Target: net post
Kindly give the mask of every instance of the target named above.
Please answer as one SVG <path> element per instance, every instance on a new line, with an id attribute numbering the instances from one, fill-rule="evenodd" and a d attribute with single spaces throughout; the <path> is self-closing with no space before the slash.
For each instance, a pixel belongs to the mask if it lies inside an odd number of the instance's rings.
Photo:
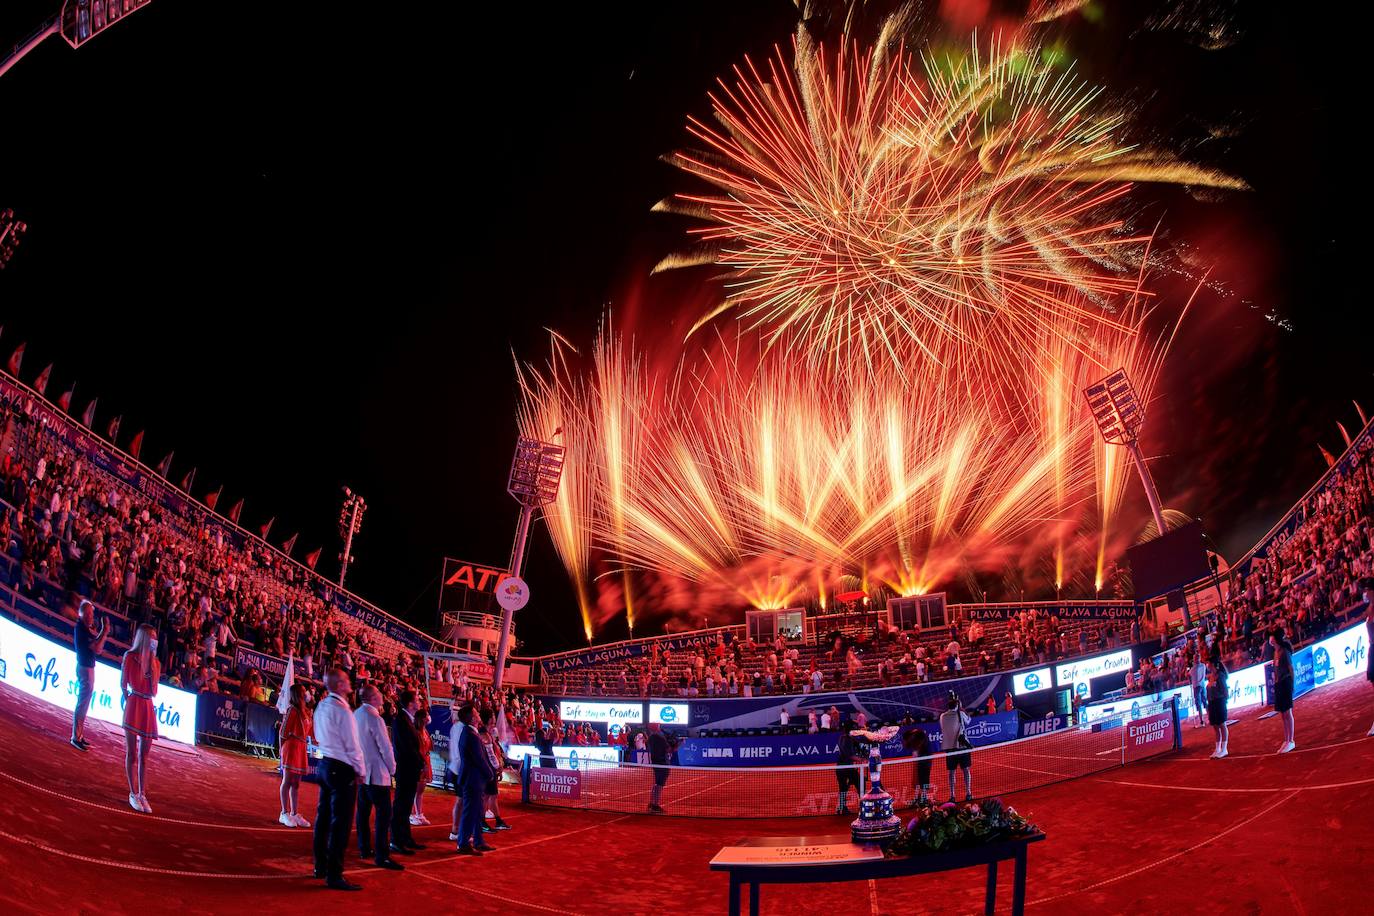
<path id="1" fill-rule="evenodd" d="M 526 754 L 522 762 L 520 778 L 521 786 L 521 800 L 522 804 L 529 804 L 529 793 L 531 762 L 531 755 Z"/>
<path id="2" fill-rule="evenodd" d="M 1182 750 L 1182 737 L 1178 697 L 1170 697 L 1171 715 L 1172 726 L 1174 731 L 1173 749 L 1176 751 Z"/>

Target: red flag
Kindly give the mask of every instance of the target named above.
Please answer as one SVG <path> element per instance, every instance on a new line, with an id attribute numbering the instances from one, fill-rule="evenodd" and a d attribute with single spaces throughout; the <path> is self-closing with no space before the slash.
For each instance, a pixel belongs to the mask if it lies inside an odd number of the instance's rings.
<path id="1" fill-rule="evenodd" d="M 179 487 L 184 491 L 190 493 L 196 472 L 195 467 L 185 475 Z"/>
<path id="2" fill-rule="evenodd" d="M 1329 468 L 1335 464 L 1335 457 L 1323 447 L 1319 445 L 1319 449 Z"/>
<path id="3" fill-rule="evenodd" d="M 117 438 L 122 419 L 122 415 L 112 419 L 108 425 L 106 438 L 113 443 Z"/>
<path id="4" fill-rule="evenodd" d="M 284 542 L 282 548 L 283 552 L 289 555 L 293 550 L 298 537 L 298 533 L 292 535 L 288 540 Z"/>
<path id="5" fill-rule="evenodd" d="M 213 510 L 222 492 L 222 484 L 219 489 L 213 493 L 207 494 L 204 501 L 209 508 Z"/>
<path id="6" fill-rule="evenodd" d="M 85 410 L 82 417 L 82 424 L 88 428 L 92 426 L 98 399 L 92 399 Z"/>
<path id="7" fill-rule="evenodd" d="M 70 413 L 71 405 L 74 395 L 75 382 L 71 387 L 60 396 L 56 405 L 64 412 Z"/>
<path id="8" fill-rule="evenodd" d="M 21 343 L 12 354 L 7 364 L 7 370 L 10 375 L 17 377 L 20 371 L 21 366 L 24 353 L 26 347 L 26 343 Z"/>
<path id="9" fill-rule="evenodd" d="M 305 559 L 306 565 L 313 571 L 315 568 L 321 553 L 322 548 L 317 548 L 316 550 L 308 554 Z"/>
<path id="10" fill-rule="evenodd" d="M 156 469 L 158 475 L 165 479 L 169 473 L 174 454 L 174 452 L 169 452 L 167 456 L 160 462 Z"/>
<path id="11" fill-rule="evenodd" d="M 264 541 L 267 540 L 270 530 L 275 520 L 275 517 L 271 517 L 265 524 L 260 527 L 260 536 Z"/>
<path id="12" fill-rule="evenodd" d="M 136 459 L 139 458 L 141 450 L 144 432 L 141 429 L 132 439 L 128 448 L 128 453 Z"/>
<path id="13" fill-rule="evenodd" d="M 231 521 L 237 524 L 243 507 L 243 499 L 240 499 L 230 511 L 228 516 Z"/>
<path id="14" fill-rule="evenodd" d="M 46 390 L 50 377 L 53 366 L 50 363 L 39 375 L 33 384 L 33 388 L 41 396 L 45 395 Z"/>

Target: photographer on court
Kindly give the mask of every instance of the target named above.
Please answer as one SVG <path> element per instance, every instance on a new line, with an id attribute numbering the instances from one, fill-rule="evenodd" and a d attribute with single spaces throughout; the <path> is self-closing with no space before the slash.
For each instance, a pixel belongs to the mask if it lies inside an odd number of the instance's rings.
<path id="1" fill-rule="evenodd" d="M 74 650 L 77 657 L 76 669 L 78 689 L 77 701 L 73 713 L 72 733 L 69 743 L 78 750 L 85 751 L 90 748 L 84 736 L 84 726 L 93 695 L 96 657 L 102 652 L 110 631 L 108 618 L 102 618 L 97 630 L 95 623 L 94 605 L 89 601 L 81 599 L 78 606 L 74 626 Z M 75 593 L 70 593 L 69 598 L 75 597 Z"/>
<path id="2" fill-rule="evenodd" d="M 952 802 L 955 798 L 956 770 L 962 770 L 965 792 L 965 800 L 972 801 L 971 751 L 972 747 L 964 731 L 971 718 L 965 711 L 957 694 L 952 689 L 949 693 L 946 711 L 941 714 L 939 721 L 949 780 L 949 797 Z"/>

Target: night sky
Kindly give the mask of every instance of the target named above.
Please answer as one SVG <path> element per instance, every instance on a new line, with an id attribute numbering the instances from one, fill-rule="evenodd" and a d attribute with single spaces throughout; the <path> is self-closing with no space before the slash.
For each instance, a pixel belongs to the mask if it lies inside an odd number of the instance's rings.
<path id="1" fill-rule="evenodd" d="M 98 396 L 97 429 L 122 413 L 121 445 L 145 428 L 143 459 L 152 466 L 174 448 L 173 480 L 197 466 L 196 496 L 224 484 L 223 509 L 244 497 L 248 529 L 275 515 L 274 542 L 300 531 L 296 557 L 324 544 L 321 572 L 337 573 L 339 487 L 351 485 L 369 501 L 349 586 L 356 592 L 420 626 L 432 627 L 443 555 L 499 566 L 507 562 L 517 509 L 503 486 L 515 435 L 513 358 L 542 359 L 550 326 L 586 344 L 602 312 L 634 290 L 654 294 L 649 266 L 682 243 L 684 223 L 648 209 L 686 181 L 657 157 L 685 143 L 685 115 L 705 112 L 705 92 L 732 63 L 789 39 L 797 14 L 790 0 L 583 4 L 433 4 L 406 16 L 364 5 L 155 2 L 76 52 L 54 38 L 0 80 L 0 199 L 31 225 L 22 249 L 0 279 L 0 359 L 25 340 L 24 380 L 54 362 L 51 398 L 77 380 L 76 411 Z M 1271 4 L 1210 4 L 1230 17 L 1229 47 L 1204 51 L 1181 32 L 1143 28 L 1151 12 L 1204 8 L 1204 3 L 1099 3 L 1063 27 L 1082 72 L 1138 105 L 1149 127 L 1194 158 L 1242 175 L 1255 190 L 1202 204 L 1178 189 L 1145 189 L 1141 204 L 1230 291 L 1202 295 L 1166 365 L 1166 396 L 1154 409 L 1145 447 L 1167 504 L 1201 516 L 1228 556 L 1241 554 L 1323 470 L 1316 442 L 1340 452 L 1336 421 L 1359 427 L 1351 397 L 1374 410 L 1367 350 L 1369 311 L 1350 278 L 1363 268 L 1347 214 L 1362 204 L 1344 62 L 1356 60 L 1357 28 Z M 545 533 L 537 528 L 527 570 L 534 599 L 519 621 L 526 652 L 569 648 L 582 638 L 571 590 Z M 0 47 L 21 39 L 58 1 L 8 0 L 0 14 Z"/>

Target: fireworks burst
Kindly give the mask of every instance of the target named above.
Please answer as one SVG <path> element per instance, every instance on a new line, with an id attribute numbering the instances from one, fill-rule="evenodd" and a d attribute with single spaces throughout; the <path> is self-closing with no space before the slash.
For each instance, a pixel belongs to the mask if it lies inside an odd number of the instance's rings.
<path id="1" fill-rule="evenodd" d="M 701 219 L 698 249 L 666 259 L 658 269 L 710 264 L 724 269 L 724 296 L 669 353 L 624 342 L 607 323 L 588 357 L 572 362 L 560 343 L 545 371 L 522 370 L 521 432 L 543 438 L 560 427 L 569 448 L 563 492 L 548 513 L 553 538 L 575 580 L 589 637 L 593 629 L 592 578 L 618 584 L 633 625 L 632 571 L 644 602 L 661 612 L 788 606 L 826 594 L 847 579 L 912 595 L 1014 565 L 1050 569 L 1056 589 L 1074 577 L 1101 584 L 1109 556 L 1135 535 L 1119 517 L 1127 480 L 1124 450 L 1102 446 L 1081 391 L 1111 371 L 1124 367 L 1147 403 L 1168 346 L 1144 285 L 1152 236 L 1127 230 L 1121 204 L 1133 181 L 1160 181 L 1238 189 L 1240 181 L 1127 141 L 1127 118 L 1030 42 L 970 48 L 963 56 L 906 53 L 899 17 L 888 20 L 869 51 L 846 40 L 827 53 L 800 28 L 791 60 L 781 52 L 760 67 L 747 60 L 711 99 L 716 125 L 690 123 L 702 150 L 675 154 L 671 161 L 716 189 L 712 194 L 680 195 L 658 206 Z"/>
<path id="2" fill-rule="evenodd" d="M 689 128 L 703 150 L 673 154 L 671 162 L 717 188 L 717 195 L 677 195 L 657 207 L 705 219 L 696 250 L 665 258 L 658 270 L 711 263 L 726 269 L 725 298 L 692 329 L 728 311 L 764 333 L 767 342 L 812 365 L 876 371 L 878 364 L 977 359 L 997 366 L 1019 349 L 1021 339 L 1047 326 L 1065 329 L 1071 341 L 1126 329 L 1110 306 L 1115 297 L 1135 293 L 1134 271 L 1148 237 L 1127 232 L 1111 208 L 1135 181 L 1179 182 L 1214 187 L 1241 187 L 1232 177 L 1124 142 L 1125 117 L 1107 110 L 1098 92 L 1065 69 L 1046 63 L 1035 45 L 980 50 L 976 41 L 964 56 L 913 56 L 888 42 L 862 53 L 852 42 L 829 54 L 800 29 L 791 63 L 781 51 L 761 68 L 749 60 L 710 97 L 717 127 L 693 120 Z"/>

